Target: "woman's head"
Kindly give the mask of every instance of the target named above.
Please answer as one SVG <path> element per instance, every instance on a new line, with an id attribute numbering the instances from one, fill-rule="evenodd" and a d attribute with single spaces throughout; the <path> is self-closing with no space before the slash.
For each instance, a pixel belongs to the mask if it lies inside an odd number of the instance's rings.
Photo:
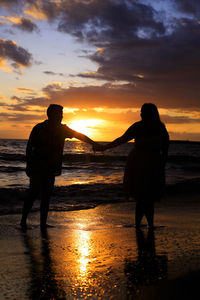
<path id="1" fill-rule="evenodd" d="M 141 117 L 143 121 L 149 122 L 153 122 L 160 121 L 159 113 L 157 108 L 155 104 L 150 103 L 146 103 L 142 105 L 141 110 Z"/>

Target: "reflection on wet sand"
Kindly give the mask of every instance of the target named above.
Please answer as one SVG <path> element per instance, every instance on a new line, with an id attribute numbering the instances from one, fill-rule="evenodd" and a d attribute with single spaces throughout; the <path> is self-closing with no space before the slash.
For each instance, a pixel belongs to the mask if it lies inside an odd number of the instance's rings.
<path id="1" fill-rule="evenodd" d="M 76 245 L 78 252 L 78 261 L 77 259 L 78 264 L 79 276 L 83 281 L 86 279 L 88 264 L 90 260 L 89 256 L 91 251 L 90 244 L 90 238 L 91 232 L 89 231 L 79 230 L 77 231 L 76 240 Z"/>
<path id="2" fill-rule="evenodd" d="M 125 265 L 124 272 L 127 277 L 128 281 L 128 288 L 130 291 L 130 293 L 138 293 L 143 285 L 144 286 L 151 285 L 157 281 L 166 278 L 167 274 L 167 255 L 157 255 L 155 247 L 155 240 L 154 231 L 149 229 L 147 233 L 141 230 L 137 230 L 136 233 L 137 242 L 138 250 L 138 256 L 136 260 L 130 260 L 129 258 L 125 260 Z M 146 237 L 145 234 L 146 233 Z"/>
<path id="3" fill-rule="evenodd" d="M 48 233 L 42 233 L 40 237 L 34 238 L 27 234 L 23 234 L 23 241 L 26 248 L 26 254 L 28 254 L 30 279 L 28 283 L 29 299 L 111 299 L 129 299 L 129 296 L 134 298 L 144 286 L 151 285 L 157 281 L 166 277 L 167 273 L 167 255 L 156 255 L 154 231 L 135 231 L 134 227 L 128 239 L 122 242 L 125 231 L 128 233 L 129 229 L 116 227 L 109 230 L 91 230 L 92 222 L 89 217 L 89 212 L 86 219 L 83 211 L 83 217 L 74 223 L 75 228 L 72 230 L 60 229 L 59 231 L 52 229 L 49 237 Z"/>
<path id="4" fill-rule="evenodd" d="M 26 253 L 28 254 L 30 262 L 30 285 L 28 288 L 30 295 L 29 294 L 30 299 L 65 299 L 65 292 L 62 288 L 59 281 L 57 281 L 53 263 L 52 260 L 50 248 L 50 242 L 49 237 L 47 232 L 41 232 L 41 248 L 38 250 L 36 240 L 34 240 L 27 234 L 23 234 L 23 239 L 24 245 L 26 249 Z"/>

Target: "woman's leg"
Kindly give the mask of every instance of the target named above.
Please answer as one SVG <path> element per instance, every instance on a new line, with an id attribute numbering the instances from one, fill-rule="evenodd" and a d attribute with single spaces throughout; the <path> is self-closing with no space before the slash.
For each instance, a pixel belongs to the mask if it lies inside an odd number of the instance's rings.
<path id="1" fill-rule="evenodd" d="M 154 202 L 152 202 L 145 205 L 145 216 L 147 220 L 148 224 L 149 227 L 152 228 L 154 227 Z"/>
<path id="2" fill-rule="evenodd" d="M 136 201 L 136 207 L 135 216 L 135 220 L 136 228 L 139 228 L 143 217 L 144 215 L 144 209 L 143 204 L 138 201 L 137 203 Z"/>

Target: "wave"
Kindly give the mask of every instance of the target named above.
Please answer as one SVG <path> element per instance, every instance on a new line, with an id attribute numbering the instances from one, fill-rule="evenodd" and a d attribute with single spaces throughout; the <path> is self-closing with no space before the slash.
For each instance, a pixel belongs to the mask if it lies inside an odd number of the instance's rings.
<path id="1" fill-rule="evenodd" d="M 17 166 L 16 167 L 14 166 L 0 166 L 0 172 L 5 173 L 11 173 L 20 172 L 24 172 L 25 170 L 25 168 Z"/>
<path id="2" fill-rule="evenodd" d="M 99 163 L 109 162 L 126 161 L 127 159 L 127 155 L 121 156 L 117 155 L 95 154 L 91 154 L 88 153 L 84 154 L 64 154 L 63 157 L 63 161 L 64 163 L 83 162 L 101 162 Z M 200 157 L 195 155 L 182 155 L 176 154 L 178 155 L 169 155 L 168 160 L 168 162 L 175 163 L 183 163 L 185 162 L 200 163 Z M 25 155 L 21 154 L 0 153 L 0 160 L 9 161 L 15 161 L 24 162 L 27 160 L 26 159 Z"/>
<path id="3" fill-rule="evenodd" d="M 128 156 L 116 156 L 104 155 L 100 154 L 100 155 L 91 154 L 85 153 L 87 154 L 64 154 L 63 157 L 63 162 L 104 162 L 121 161 L 125 161 L 127 157 Z M 25 155 L 19 154 L 0 153 L 0 160 L 9 161 L 17 161 L 24 162 L 27 160 L 26 159 Z"/>
<path id="4" fill-rule="evenodd" d="M 175 163 L 180 163 L 189 162 L 196 163 L 200 163 L 200 158 L 199 156 L 187 155 L 182 155 L 176 154 L 178 155 L 169 155 L 168 160 L 168 162 Z"/>
<path id="5" fill-rule="evenodd" d="M 25 162 L 26 160 L 26 159 L 25 155 L 21 154 L 16 154 L 4 153 L 0 153 L 0 160 L 9 161 L 16 161 Z"/>
<path id="6" fill-rule="evenodd" d="M 128 156 L 120 156 L 102 155 L 103 154 L 98 155 L 90 154 L 64 154 L 63 159 L 64 162 L 111 162 L 122 161 L 126 161 L 127 157 Z"/>
<path id="7" fill-rule="evenodd" d="M 52 197 L 50 210 L 55 211 L 64 211 L 86 209 L 93 208 L 101 204 L 110 203 L 115 203 L 124 201 L 123 190 L 122 184 L 112 184 L 100 183 L 98 184 L 76 184 L 68 186 L 56 186 Z M 21 213 L 23 202 L 27 195 L 28 190 L 24 188 L 18 188 L 14 187 L 12 188 L 0 188 L 0 215 L 11 214 L 15 214 Z M 193 179 L 184 181 L 171 185 L 167 185 L 165 193 L 167 195 L 186 194 L 199 193 L 200 177 Z M 39 211 L 40 207 L 39 201 L 35 202 L 33 211 Z"/>

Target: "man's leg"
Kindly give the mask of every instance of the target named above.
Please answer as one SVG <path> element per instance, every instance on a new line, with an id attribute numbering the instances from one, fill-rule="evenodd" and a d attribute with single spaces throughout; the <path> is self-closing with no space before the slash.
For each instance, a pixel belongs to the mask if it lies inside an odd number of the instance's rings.
<path id="1" fill-rule="evenodd" d="M 54 185 L 55 178 L 52 174 L 52 176 L 48 176 L 43 178 L 42 187 L 41 199 L 40 212 L 40 224 L 41 228 L 46 228 L 47 217 L 48 217 L 49 206 L 51 195 L 52 194 Z"/>
<path id="2" fill-rule="evenodd" d="M 39 193 L 40 189 L 40 181 L 38 176 L 32 176 L 34 177 L 30 177 L 30 184 L 29 188 L 28 195 L 25 200 L 24 203 L 22 212 L 22 216 L 20 224 L 22 228 L 26 229 L 26 222 L 29 212 L 30 212 L 33 205 L 34 201 L 37 197 Z"/>

